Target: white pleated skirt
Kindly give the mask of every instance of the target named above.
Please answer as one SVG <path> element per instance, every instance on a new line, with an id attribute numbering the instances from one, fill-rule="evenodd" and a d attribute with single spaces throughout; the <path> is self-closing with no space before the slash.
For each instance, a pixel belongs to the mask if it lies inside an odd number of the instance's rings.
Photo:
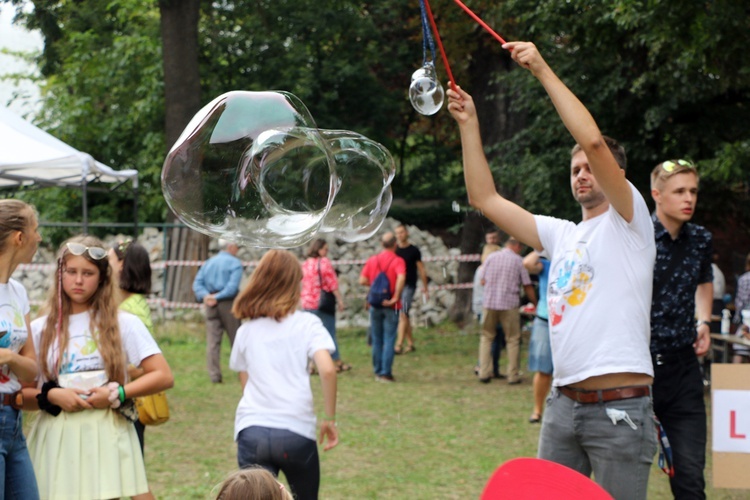
<path id="1" fill-rule="evenodd" d="M 72 413 L 62 412 L 56 417 L 41 411 L 28 436 L 28 446 L 38 483 L 40 498 L 53 500 L 106 499 L 126 497 L 149 492 L 142 453 L 133 424 L 111 409 L 101 410 L 88 410 Z"/>

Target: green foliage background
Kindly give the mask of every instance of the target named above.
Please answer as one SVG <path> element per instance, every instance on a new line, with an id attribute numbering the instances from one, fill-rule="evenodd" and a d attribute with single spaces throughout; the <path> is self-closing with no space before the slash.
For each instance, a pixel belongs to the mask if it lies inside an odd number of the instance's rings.
<path id="1" fill-rule="evenodd" d="M 649 0 L 557 1 L 508 0 L 489 3 L 474 0 L 466 3 L 507 39 L 533 40 L 553 68 L 591 110 L 602 130 L 627 146 L 630 162 L 629 177 L 646 196 L 650 169 L 665 158 L 686 157 L 698 162 L 703 177 L 700 222 L 716 224 L 731 217 L 741 228 L 748 229 L 747 191 L 750 150 L 748 95 L 750 88 L 750 54 L 745 48 L 750 30 L 750 6 L 736 1 Z M 321 128 L 354 130 L 386 145 L 398 162 L 394 196 L 409 200 L 436 200 L 440 211 L 456 200 L 465 205 L 457 130 L 445 109 L 430 119 L 417 115 L 407 101 L 409 75 L 423 63 L 418 1 L 294 0 L 229 1 L 203 2 L 199 29 L 203 103 L 229 90 L 289 90 L 303 100 Z M 19 20 L 43 31 L 46 46 L 38 61 L 43 75 L 44 107 L 36 122 L 52 133 L 113 167 L 139 169 L 142 189 L 141 220 L 159 222 L 167 216 L 158 178 L 165 153 L 163 86 L 158 2 L 151 0 L 123 0 L 116 2 L 34 0 L 35 11 Z M 472 94 L 481 93 L 486 102 L 507 102 L 507 116 L 486 115 L 483 125 L 486 136 L 510 116 L 522 125 L 486 145 L 494 173 L 504 192 L 533 211 L 577 218 L 578 209 L 569 195 L 567 161 L 571 141 L 540 86 L 527 71 L 517 71 L 500 46 L 450 0 L 433 0 L 432 6 L 457 82 Z M 29 194 L 48 220 L 77 220 L 81 202 L 71 193 L 50 191 Z M 117 197 L 95 197 L 91 220 L 127 222 L 130 215 Z M 504 62 L 498 67 L 481 68 L 486 59 Z M 438 60 L 438 69 L 447 87 L 442 61 Z"/>

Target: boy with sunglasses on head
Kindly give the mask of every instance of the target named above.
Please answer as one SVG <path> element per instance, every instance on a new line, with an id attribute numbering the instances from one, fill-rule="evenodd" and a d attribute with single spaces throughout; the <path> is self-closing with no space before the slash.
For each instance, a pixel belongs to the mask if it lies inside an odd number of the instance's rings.
<path id="1" fill-rule="evenodd" d="M 673 495 L 677 498 L 705 498 L 703 470 L 705 465 L 706 431 L 706 412 L 703 394 L 703 380 L 698 358 L 707 352 L 710 346 L 710 325 L 713 293 L 712 274 L 712 236 L 706 229 L 690 222 L 696 207 L 699 177 L 694 165 L 684 160 L 669 160 L 656 166 L 651 175 L 651 193 L 656 205 L 653 217 L 657 255 L 654 271 L 651 316 L 651 350 L 655 374 L 653 389 L 654 410 L 662 425 L 672 448 L 674 476 L 669 479 Z"/>

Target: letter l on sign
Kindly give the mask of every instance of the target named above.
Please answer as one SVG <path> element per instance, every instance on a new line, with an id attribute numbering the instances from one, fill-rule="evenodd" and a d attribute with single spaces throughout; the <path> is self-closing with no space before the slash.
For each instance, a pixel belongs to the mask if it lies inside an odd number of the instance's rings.
<path id="1" fill-rule="evenodd" d="M 747 438 L 745 434 L 738 434 L 736 431 L 736 411 L 731 409 L 730 414 L 730 438 L 743 439 Z"/>

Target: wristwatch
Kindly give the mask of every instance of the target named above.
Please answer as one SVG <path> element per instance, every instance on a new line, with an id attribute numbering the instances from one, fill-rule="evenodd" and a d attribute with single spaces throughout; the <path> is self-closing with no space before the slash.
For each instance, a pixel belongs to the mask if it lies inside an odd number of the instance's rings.
<path id="1" fill-rule="evenodd" d="M 706 320 L 696 321 L 696 328 L 697 328 L 704 324 L 709 326 L 710 328 L 711 322 Z"/>

